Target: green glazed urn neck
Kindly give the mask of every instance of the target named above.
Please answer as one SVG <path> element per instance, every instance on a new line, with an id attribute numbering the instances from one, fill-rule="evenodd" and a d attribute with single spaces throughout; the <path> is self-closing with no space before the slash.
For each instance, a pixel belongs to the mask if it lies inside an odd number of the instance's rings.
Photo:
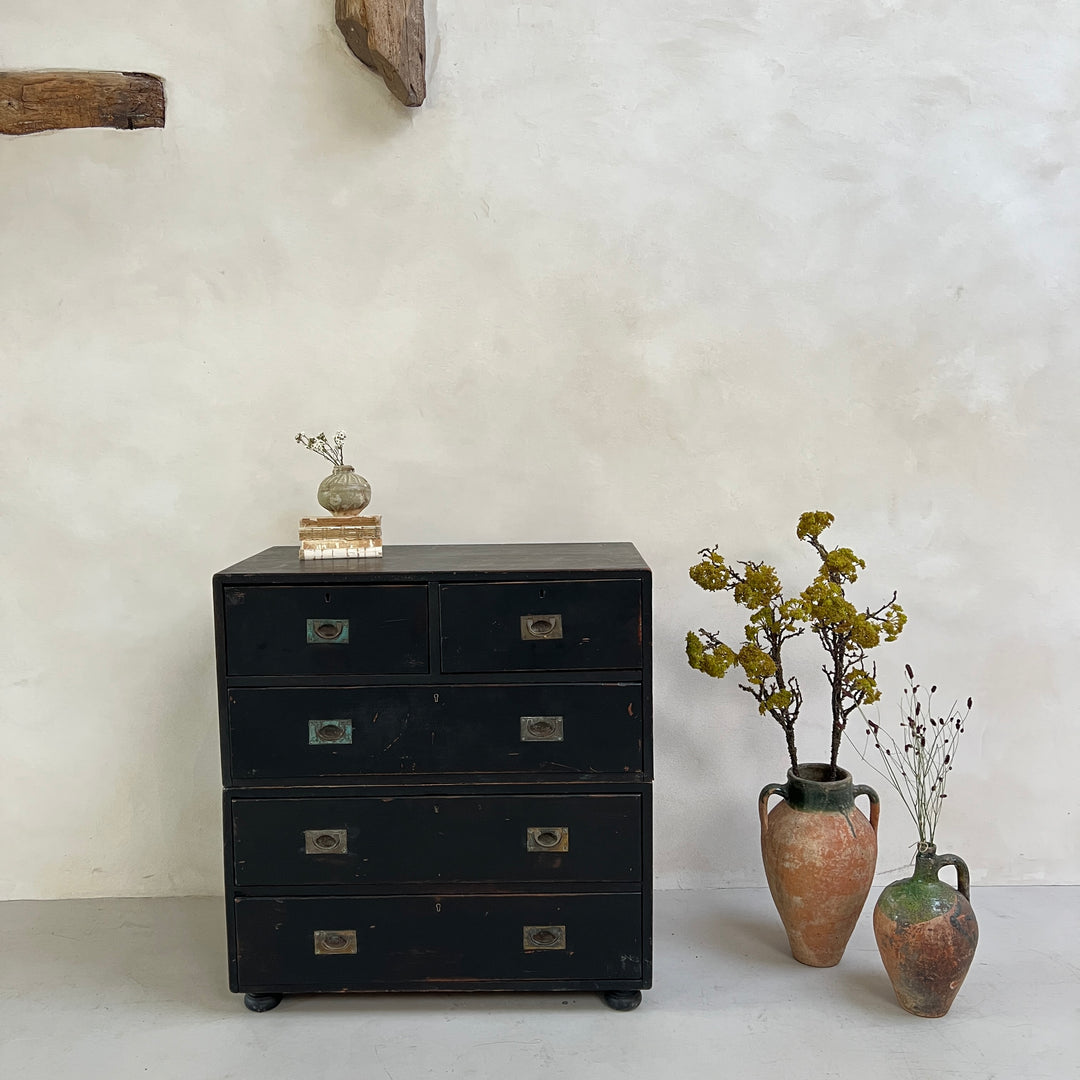
<path id="1" fill-rule="evenodd" d="M 915 858 L 915 865 L 911 880 L 923 882 L 938 880 L 938 872 L 942 864 L 936 855 L 936 844 L 920 842 L 918 846 Z"/>
<path id="2" fill-rule="evenodd" d="M 788 770 L 785 797 L 788 803 L 793 809 L 805 811 L 848 811 L 854 806 L 854 791 L 851 774 L 845 770 L 820 763 L 808 763 Z"/>

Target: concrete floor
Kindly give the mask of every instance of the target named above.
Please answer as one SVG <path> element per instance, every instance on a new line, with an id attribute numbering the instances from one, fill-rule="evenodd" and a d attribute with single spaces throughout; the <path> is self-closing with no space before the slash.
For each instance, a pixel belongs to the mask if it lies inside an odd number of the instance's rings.
<path id="1" fill-rule="evenodd" d="M 793 962 L 765 889 L 666 892 L 657 894 L 655 934 L 656 985 L 635 1012 L 615 1014 L 591 994 L 317 995 L 288 998 L 272 1013 L 252 1015 L 226 987 L 222 901 L 213 897 L 0 903 L 0 1075 L 4 1080 L 166 1078 L 290 1078 L 476 1078 L 589 1077 L 804 1077 L 808 1080 L 950 1080 L 1071 1080 L 1080 1076 L 1080 887 L 981 888 L 972 895 L 982 934 L 976 961 L 949 1016 L 938 1020 L 918 1019 L 900 1011 L 879 961 L 867 909 L 840 967 L 813 970 Z"/>

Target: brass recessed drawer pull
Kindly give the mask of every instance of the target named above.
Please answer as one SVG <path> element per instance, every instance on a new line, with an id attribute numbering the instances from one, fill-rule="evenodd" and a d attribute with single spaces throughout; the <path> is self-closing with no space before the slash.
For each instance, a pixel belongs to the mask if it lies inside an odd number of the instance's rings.
<path id="1" fill-rule="evenodd" d="M 308 720 L 309 736 L 309 745 L 317 745 L 330 744 L 343 745 L 352 744 L 352 719 L 339 719 L 337 720 Z"/>
<path id="2" fill-rule="evenodd" d="M 348 854 L 346 829 L 310 829 L 304 830 L 305 846 L 305 854 Z"/>
<path id="3" fill-rule="evenodd" d="M 319 955 L 332 955 L 357 954 L 356 930 L 315 930 L 314 935 L 314 954 Z"/>
<path id="4" fill-rule="evenodd" d="M 566 950 L 566 930 L 565 925 L 531 926 L 525 925 L 523 929 L 523 951 L 546 950 Z"/>
<path id="5" fill-rule="evenodd" d="M 306 639 L 309 644 L 329 643 L 338 644 L 349 644 L 349 619 L 321 619 L 308 619 L 306 623 L 307 630 Z"/>
<path id="6" fill-rule="evenodd" d="M 528 827 L 527 832 L 526 847 L 529 852 L 567 852 L 569 848 L 569 831 L 567 827 Z"/>
<path id="7" fill-rule="evenodd" d="M 520 721 L 520 739 L 524 742 L 563 742 L 564 717 L 560 716 L 521 716 Z"/>
<path id="8" fill-rule="evenodd" d="M 548 615 L 523 615 L 520 619 L 521 636 L 522 640 L 548 640 L 561 639 L 563 635 L 562 614 L 550 614 Z"/>

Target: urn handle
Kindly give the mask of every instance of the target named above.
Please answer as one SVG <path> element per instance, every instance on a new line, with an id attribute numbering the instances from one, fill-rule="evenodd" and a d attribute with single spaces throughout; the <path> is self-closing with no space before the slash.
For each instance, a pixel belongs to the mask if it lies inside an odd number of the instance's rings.
<path id="1" fill-rule="evenodd" d="M 854 786 L 852 790 L 853 798 L 863 795 L 868 797 L 870 805 L 870 824 L 874 832 L 877 833 L 880 808 L 880 802 L 879 797 L 875 790 L 869 786 L 860 784 Z"/>
<path id="2" fill-rule="evenodd" d="M 960 857 L 954 854 L 944 854 L 935 857 L 934 862 L 935 874 L 946 866 L 954 866 L 957 876 L 957 890 L 965 899 L 970 900 L 969 891 L 969 872 L 966 862 Z"/>
<path id="3" fill-rule="evenodd" d="M 768 825 L 768 800 L 774 794 L 786 798 L 788 794 L 787 785 L 774 783 L 765 786 L 760 793 L 758 803 L 759 815 L 762 839 L 766 836 Z"/>

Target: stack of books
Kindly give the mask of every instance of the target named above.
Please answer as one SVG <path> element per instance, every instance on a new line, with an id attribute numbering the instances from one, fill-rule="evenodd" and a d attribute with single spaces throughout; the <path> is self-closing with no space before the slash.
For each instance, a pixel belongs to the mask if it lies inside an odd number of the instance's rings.
<path id="1" fill-rule="evenodd" d="M 380 557 L 383 553 L 381 522 L 381 515 L 369 516 L 344 516 L 313 518 L 301 518 L 299 526 L 299 555 L 302 560 L 323 559 Z"/>

